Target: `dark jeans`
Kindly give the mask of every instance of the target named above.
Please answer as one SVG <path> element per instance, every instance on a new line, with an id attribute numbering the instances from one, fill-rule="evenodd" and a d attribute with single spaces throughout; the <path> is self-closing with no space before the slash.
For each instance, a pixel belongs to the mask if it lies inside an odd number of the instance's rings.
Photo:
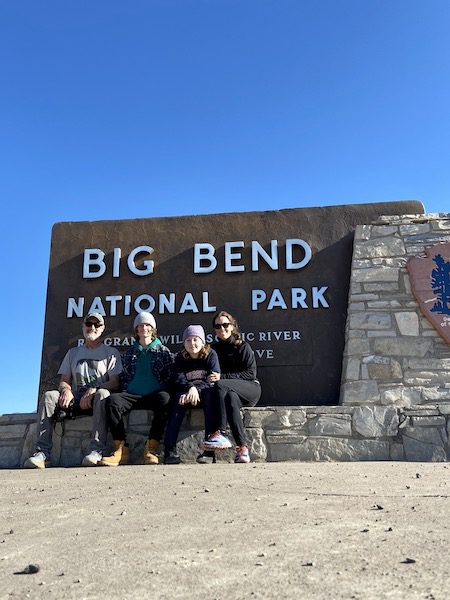
<path id="1" fill-rule="evenodd" d="M 231 431 L 237 445 L 248 445 L 247 437 L 241 415 L 241 410 L 242 406 L 255 406 L 259 400 L 261 395 L 261 388 L 258 382 L 248 380 L 238 379 L 222 379 L 215 383 L 218 391 L 221 418 L 220 427 L 221 431 L 226 431 L 226 425 L 227 419 L 230 426 Z"/>
<path id="2" fill-rule="evenodd" d="M 153 410 L 153 418 L 149 434 L 149 439 L 161 440 L 167 421 L 170 398 L 168 392 L 160 390 L 144 396 L 123 392 L 111 394 L 106 400 L 106 414 L 109 427 L 114 440 L 124 441 L 126 438 L 123 417 L 132 410 L 140 409 Z"/>
<path id="3" fill-rule="evenodd" d="M 176 392 L 173 397 L 164 441 L 165 448 L 165 452 L 175 451 L 178 437 L 181 426 L 187 409 L 193 409 L 192 404 L 182 405 L 178 403 L 181 395 L 186 392 Z M 200 407 L 203 407 L 205 418 L 205 431 L 206 437 L 211 433 L 219 429 L 220 418 L 219 403 L 216 388 L 207 388 L 199 390 L 200 398 Z"/>

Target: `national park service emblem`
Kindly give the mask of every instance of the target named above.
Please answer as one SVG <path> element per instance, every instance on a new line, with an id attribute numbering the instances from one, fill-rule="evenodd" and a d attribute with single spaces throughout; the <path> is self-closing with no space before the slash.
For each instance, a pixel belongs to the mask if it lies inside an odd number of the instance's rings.
<path id="1" fill-rule="evenodd" d="M 450 344 L 450 241 L 426 248 L 426 257 L 413 257 L 408 260 L 407 267 L 413 293 L 417 300 L 423 314 L 445 340 Z"/>

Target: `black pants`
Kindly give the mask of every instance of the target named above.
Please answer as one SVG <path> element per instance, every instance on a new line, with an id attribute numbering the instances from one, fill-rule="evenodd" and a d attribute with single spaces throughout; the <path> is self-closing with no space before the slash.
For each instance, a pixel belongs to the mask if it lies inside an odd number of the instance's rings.
<path id="1" fill-rule="evenodd" d="M 153 410 L 153 418 L 149 434 L 149 439 L 161 440 L 167 422 L 170 399 L 168 392 L 160 390 L 144 396 L 134 394 L 127 392 L 123 392 L 111 394 L 106 400 L 106 414 L 109 427 L 114 440 L 124 441 L 126 438 L 123 417 L 132 410 L 139 409 Z"/>
<path id="2" fill-rule="evenodd" d="M 220 429 L 225 432 L 227 419 L 237 446 L 247 444 L 247 437 L 241 415 L 241 410 L 242 406 L 255 406 L 259 400 L 261 395 L 261 391 L 260 384 L 254 381 L 239 379 L 222 379 L 215 383 L 218 391 L 221 417 L 220 424 Z"/>
<path id="3" fill-rule="evenodd" d="M 171 405 L 169 418 L 164 441 L 165 448 L 165 452 L 175 451 L 177 441 L 180 429 L 187 409 L 192 409 L 192 404 L 180 405 L 179 402 L 180 397 L 184 392 L 177 392 L 173 397 Z M 219 428 L 220 419 L 219 402 L 217 395 L 217 390 L 214 388 L 199 389 L 200 399 L 200 407 L 204 409 L 205 419 L 205 431 L 206 437 Z"/>

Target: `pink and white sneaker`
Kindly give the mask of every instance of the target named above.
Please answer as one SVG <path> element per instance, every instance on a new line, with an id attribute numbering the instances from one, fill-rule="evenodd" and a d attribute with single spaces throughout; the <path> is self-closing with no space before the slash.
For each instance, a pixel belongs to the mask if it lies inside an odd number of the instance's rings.
<path id="1" fill-rule="evenodd" d="M 236 446 L 236 453 L 234 462 L 237 463 L 250 463 L 250 457 L 248 448 L 246 445 Z"/>

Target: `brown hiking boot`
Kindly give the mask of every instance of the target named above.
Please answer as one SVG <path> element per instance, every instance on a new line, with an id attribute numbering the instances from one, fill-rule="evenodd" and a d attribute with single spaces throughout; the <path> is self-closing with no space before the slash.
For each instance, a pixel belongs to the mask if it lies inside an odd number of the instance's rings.
<path id="1" fill-rule="evenodd" d="M 144 464 L 159 464 L 159 458 L 157 454 L 158 449 L 160 442 L 154 439 L 150 439 L 146 441 L 144 449 Z"/>
<path id="2" fill-rule="evenodd" d="M 129 449 L 125 445 L 125 441 L 115 440 L 113 442 L 115 449 L 111 455 L 103 457 L 100 464 L 106 466 L 117 466 L 127 464 L 129 463 Z"/>

